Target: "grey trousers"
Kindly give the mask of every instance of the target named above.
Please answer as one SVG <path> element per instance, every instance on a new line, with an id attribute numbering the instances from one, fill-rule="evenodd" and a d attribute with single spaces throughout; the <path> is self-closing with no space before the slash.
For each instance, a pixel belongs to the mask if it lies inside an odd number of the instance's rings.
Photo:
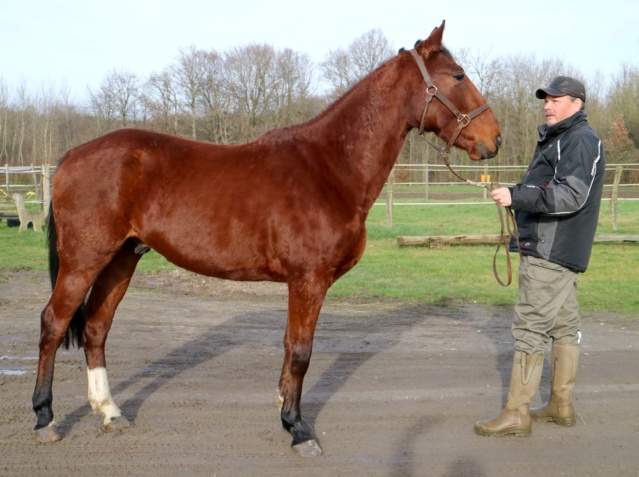
<path id="1" fill-rule="evenodd" d="M 529 256 L 523 256 L 519 272 L 519 282 L 520 298 L 514 309 L 514 319 L 512 327 L 512 334 L 515 341 L 515 348 L 528 354 L 543 353 L 551 337 L 554 343 L 565 345 L 578 345 L 580 340 L 580 329 L 581 321 L 577 296 L 577 273 L 545 260 Z"/>

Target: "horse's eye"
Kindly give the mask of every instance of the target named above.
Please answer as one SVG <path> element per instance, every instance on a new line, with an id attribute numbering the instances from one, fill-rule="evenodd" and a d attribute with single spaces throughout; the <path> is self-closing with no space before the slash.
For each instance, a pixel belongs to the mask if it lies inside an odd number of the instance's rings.
<path id="1" fill-rule="evenodd" d="M 458 81 L 461 81 L 465 78 L 465 74 L 463 73 L 460 73 L 453 75 L 454 79 Z"/>

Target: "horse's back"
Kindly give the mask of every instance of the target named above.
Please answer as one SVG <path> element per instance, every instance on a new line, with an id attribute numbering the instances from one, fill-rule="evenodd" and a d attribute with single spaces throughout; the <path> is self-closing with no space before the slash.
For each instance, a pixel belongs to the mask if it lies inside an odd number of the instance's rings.
<path id="1" fill-rule="evenodd" d="M 334 256 L 337 268 L 343 260 L 337 256 L 345 254 L 359 242 L 363 220 L 349 208 L 338 190 L 330 186 L 330 178 L 323 176 L 319 161 L 294 141 L 279 135 L 273 145 L 273 135 L 244 145 L 230 146 L 200 142 L 143 130 L 119 130 L 72 149 L 64 157 L 54 180 L 53 204 L 57 222 L 78 233 L 89 228 L 106 243 L 115 244 L 132 237 L 156 250 L 178 266 L 203 274 L 238 279 L 265 280 L 285 280 L 289 268 L 310 266 L 311 257 Z"/>
<path id="2" fill-rule="evenodd" d="M 174 186 L 178 187 L 191 174 L 199 176 L 208 168 L 203 164 L 207 158 L 215 155 L 222 156 L 229 146 L 209 144 L 151 131 L 136 129 L 122 129 L 110 133 L 78 146 L 70 150 L 61 158 L 53 182 L 54 207 L 58 199 L 68 201 L 69 196 L 75 196 L 79 207 L 89 201 L 109 202 L 131 211 L 136 202 L 152 193 L 167 194 L 169 189 Z"/>

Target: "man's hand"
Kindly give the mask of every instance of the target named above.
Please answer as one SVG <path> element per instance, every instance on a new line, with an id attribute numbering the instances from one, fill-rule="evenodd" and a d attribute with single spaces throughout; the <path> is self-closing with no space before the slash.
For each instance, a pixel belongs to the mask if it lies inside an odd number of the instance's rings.
<path id="1" fill-rule="evenodd" d="M 502 187 L 493 190 L 490 194 L 492 199 L 496 202 L 497 205 L 504 207 L 509 207 L 512 203 L 512 199 L 510 189 L 506 187 Z"/>

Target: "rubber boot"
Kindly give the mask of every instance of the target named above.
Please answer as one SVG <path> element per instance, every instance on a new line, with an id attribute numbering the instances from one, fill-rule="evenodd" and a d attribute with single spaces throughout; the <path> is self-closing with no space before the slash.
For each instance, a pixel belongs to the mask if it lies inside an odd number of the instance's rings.
<path id="1" fill-rule="evenodd" d="M 510 435 L 519 436 L 529 436 L 532 432 L 532 421 L 529 408 L 530 401 L 538 389 L 541 377 L 543 365 L 543 354 L 536 354 L 528 355 L 520 350 L 515 352 L 507 401 L 505 407 L 499 415 L 491 420 L 480 421 L 475 424 L 475 432 L 481 435 L 495 437 Z"/>
<path id="2" fill-rule="evenodd" d="M 548 422 L 554 422 L 558 425 L 569 427 L 576 425 L 575 412 L 572 403 L 573 391 L 575 383 L 576 377 L 579 354 L 579 345 L 560 345 L 554 344 L 552 351 L 552 363 L 551 388 L 549 400 L 547 403 L 538 408 L 531 410 L 531 416 L 535 421 Z"/>

